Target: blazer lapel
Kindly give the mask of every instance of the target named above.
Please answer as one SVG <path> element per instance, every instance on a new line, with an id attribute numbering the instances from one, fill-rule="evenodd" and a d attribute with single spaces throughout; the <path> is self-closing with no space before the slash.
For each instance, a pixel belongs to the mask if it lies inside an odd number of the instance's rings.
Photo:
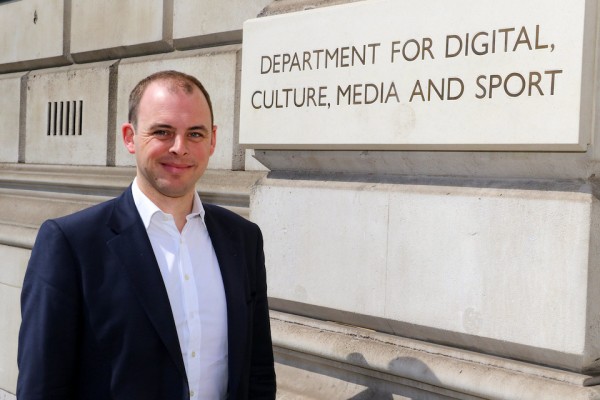
<path id="1" fill-rule="evenodd" d="M 108 247 L 118 256 L 131 279 L 133 289 L 138 297 L 141 304 L 162 340 L 180 372 L 185 378 L 186 374 L 183 360 L 170 304 L 165 286 L 145 228 L 137 211 L 130 188 L 116 200 L 113 214 L 107 225 L 114 230 L 117 235 L 107 242 Z"/>
<path id="2" fill-rule="evenodd" d="M 251 299 L 247 271 L 243 251 L 240 247 L 242 240 L 239 232 L 221 221 L 217 213 L 210 204 L 204 204 L 205 212 L 205 221 L 219 264 L 224 286 L 227 304 L 229 374 L 229 390 L 230 394 L 238 385 L 242 373 L 247 345 L 248 335 L 248 304 Z"/>

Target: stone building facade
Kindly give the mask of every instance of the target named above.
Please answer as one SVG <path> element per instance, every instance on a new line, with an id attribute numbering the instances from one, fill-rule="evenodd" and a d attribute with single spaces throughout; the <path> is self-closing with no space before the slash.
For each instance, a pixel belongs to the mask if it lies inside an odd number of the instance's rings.
<path id="1" fill-rule="evenodd" d="M 298 15 L 327 7 L 346 7 L 354 0 L 15 0 L 0 2 L 0 192 L 0 313 L 0 400 L 13 400 L 18 372 L 16 364 L 20 288 L 37 229 L 45 219 L 67 214 L 113 197 L 129 185 L 135 173 L 132 159 L 120 142 L 120 124 L 126 120 L 128 93 L 139 79 L 157 70 L 174 69 L 198 76 L 212 96 L 219 133 L 217 149 L 198 188 L 203 200 L 225 206 L 259 223 L 264 232 L 273 335 L 280 399 L 600 399 L 600 220 L 597 177 L 600 173 L 600 126 L 590 114 L 591 138 L 584 151 L 393 150 L 247 148 L 240 144 L 240 93 L 242 85 L 243 23 L 248 19 Z M 596 79 L 585 84 L 593 93 L 593 115 L 599 106 Z M 588 0 L 590 13 L 585 19 L 597 24 L 596 0 Z M 589 48 L 595 73 L 596 36 Z"/>

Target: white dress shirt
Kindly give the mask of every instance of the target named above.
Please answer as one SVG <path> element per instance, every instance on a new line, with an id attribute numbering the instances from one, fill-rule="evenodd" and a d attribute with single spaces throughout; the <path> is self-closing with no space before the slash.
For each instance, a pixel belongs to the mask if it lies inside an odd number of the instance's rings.
<path id="1" fill-rule="evenodd" d="M 146 229 L 165 284 L 175 322 L 188 380 L 191 399 L 221 400 L 226 397 L 228 374 L 227 315 L 225 292 L 217 259 L 204 220 L 204 211 L 199 196 L 195 193 L 192 211 L 187 217 L 187 221 L 181 233 L 177 229 L 173 216 L 163 212 L 139 189 L 136 178 L 132 186 L 132 192 L 135 204 Z"/>

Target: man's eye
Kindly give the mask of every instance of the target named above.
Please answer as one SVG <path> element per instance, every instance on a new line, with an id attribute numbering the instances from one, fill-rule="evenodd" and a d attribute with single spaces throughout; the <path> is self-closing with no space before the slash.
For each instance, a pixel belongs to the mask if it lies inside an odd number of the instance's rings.
<path id="1" fill-rule="evenodd" d="M 201 132 L 190 132 L 189 135 L 191 138 L 203 138 L 204 136 L 205 135 Z"/>
<path id="2" fill-rule="evenodd" d="M 158 136 L 166 136 L 170 133 L 168 131 L 164 130 L 157 130 L 153 132 L 153 135 Z"/>

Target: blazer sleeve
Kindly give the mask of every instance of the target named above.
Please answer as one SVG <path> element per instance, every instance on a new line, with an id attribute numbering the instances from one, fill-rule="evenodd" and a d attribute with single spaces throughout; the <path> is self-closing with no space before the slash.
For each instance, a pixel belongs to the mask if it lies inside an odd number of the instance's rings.
<path id="1" fill-rule="evenodd" d="M 249 399 L 253 400 L 258 399 L 271 400 L 276 398 L 276 380 L 274 368 L 274 363 L 267 295 L 267 290 L 265 260 L 263 248 L 263 240 L 261 231 L 257 228 L 258 236 L 256 255 L 256 300 L 254 313 L 253 330 L 253 343 L 250 373 L 249 392 Z"/>
<path id="2" fill-rule="evenodd" d="M 76 258 L 68 241 L 56 222 L 47 220 L 40 228 L 25 275 L 21 297 L 21 309 L 22 321 L 19 334 L 18 357 L 19 372 L 17 386 L 17 396 L 18 400 L 56 399 L 67 400 L 75 398 L 75 387 L 78 358 L 78 342 L 81 323 L 80 298 Z"/>

